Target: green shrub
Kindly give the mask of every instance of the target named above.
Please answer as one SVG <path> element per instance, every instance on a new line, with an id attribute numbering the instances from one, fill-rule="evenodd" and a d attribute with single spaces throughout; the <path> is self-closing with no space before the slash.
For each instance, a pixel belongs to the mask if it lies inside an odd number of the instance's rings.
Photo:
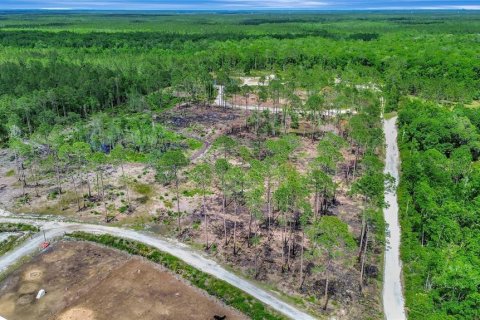
<path id="1" fill-rule="evenodd" d="M 153 193 L 153 189 L 150 185 L 146 184 L 139 183 L 135 183 L 133 186 L 133 190 L 138 193 L 145 196 L 151 196 Z"/>
<path id="2" fill-rule="evenodd" d="M 166 208 L 171 209 L 173 208 L 173 204 L 172 201 L 166 200 L 163 201 Z"/>
<path id="3" fill-rule="evenodd" d="M 188 137 L 187 142 L 189 149 L 195 150 L 200 149 L 203 145 L 204 144 L 200 141 L 192 138 L 189 138 Z"/>
<path id="4" fill-rule="evenodd" d="M 11 177 L 15 175 L 15 171 L 12 169 L 8 171 L 7 171 L 5 175 L 5 177 Z"/>
<path id="5" fill-rule="evenodd" d="M 197 195 L 202 195 L 202 190 L 197 188 L 193 188 L 195 189 L 185 190 L 183 190 L 182 193 L 185 197 L 193 197 Z M 212 195 L 213 193 L 213 192 L 206 190 L 206 195 Z"/>
<path id="6" fill-rule="evenodd" d="M 200 228 L 201 222 L 199 221 L 194 221 L 193 224 L 192 228 L 195 230 L 198 230 Z"/>
<path id="7" fill-rule="evenodd" d="M 39 232 L 39 228 L 35 226 L 27 224 L 19 223 L 0 223 L 0 232 L 17 232 L 21 231 L 25 232 L 28 231 L 35 232 Z"/>

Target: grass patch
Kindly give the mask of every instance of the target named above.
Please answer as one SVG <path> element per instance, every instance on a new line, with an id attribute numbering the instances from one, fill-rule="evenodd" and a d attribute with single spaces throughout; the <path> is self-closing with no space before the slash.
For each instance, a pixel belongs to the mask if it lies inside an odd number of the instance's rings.
<path id="1" fill-rule="evenodd" d="M 15 175 L 15 171 L 12 169 L 8 171 L 7 171 L 5 175 L 5 177 L 11 177 Z"/>
<path id="2" fill-rule="evenodd" d="M 16 235 L 13 235 L 9 237 L 5 240 L 1 242 L 0 243 L 0 256 L 6 253 L 11 250 L 17 246 L 26 239 L 29 235 L 29 232 L 25 234 L 20 236 Z"/>
<path id="3" fill-rule="evenodd" d="M 475 100 L 473 101 L 469 104 L 466 105 L 467 108 L 472 108 L 477 109 L 475 108 L 480 108 L 480 100 Z"/>
<path id="4" fill-rule="evenodd" d="M 69 215 L 74 213 L 77 209 L 78 201 L 82 202 L 81 195 L 77 196 L 74 192 L 70 191 L 66 191 L 65 193 L 56 195 L 54 199 L 52 195 L 47 197 L 48 201 L 41 206 L 23 205 L 19 210 L 19 212 L 51 215 Z"/>
<path id="5" fill-rule="evenodd" d="M 79 196 L 77 196 L 74 192 L 70 191 L 66 191 L 62 196 L 61 194 L 60 199 L 58 203 L 60 208 L 61 209 L 69 207 L 72 204 L 76 204 L 79 200 Z"/>
<path id="6" fill-rule="evenodd" d="M 0 243 L 0 256 L 11 250 L 20 244 L 28 238 L 31 234 L 39 231 L 39 228 L 35 226 L 21 223 L 0 223 L 0 232 L 23 232 L 23 235 L 13 235 L 9 237 L 5 240 Z"/>
<path id="7" fill-rule="evenodd" d="M 397 112 L 395 111 L 391 111 L 393 112 L 385 113 L 384 115 L 384 119 L 387 120 L 388 120 L 396 116 L 397 116 Z"/>
<path id="8" fill-rule="evenodd" d="M 173 202 L 168 200 L 164 200 L 163 202 L 166 208 L 171 209 L 173 208 Z"/>
<path id="9" fill-rule="evenodd" d="M 268 320 L 287 319 L 285 317 L 267 307 L 262 303 L 248 294 L 222 280 L 218 279 L 187 264 L 181 260 L 167 253 L 158 250 L 154 248 L 138 242 L 115 237 L 110 235 L 97 235 L 81 232 L 76 232 L 68 235 L 71 237 L 77 239 L 95 242 L 124 251 L 134 255 L 140 255 L 154 262 L 162 265 L 178 275 L 189 281 L 193 285 L 204 290 L 209 294 L 217 298 L 240 311 L 254 320 Z"/>
<path id="10" fill-rule="evenodd" d="M 11 273 L 25 263 L 26 263 L 32 259 L 31 255 L 29 255 L 21 258 L 13 264 L 11 265 L 7 268 L 0 272 L 0 282 L 4 281 Z"/>
<path id="11" fill-rule="evenodd" d="M 196 150 L 200 149 L 203 145 L 204 144 L 200 141 L 192 138 L 188 138 L 186 142 L 187 142 L 189 149 Z"/>
<path id="12" fill-rule="evenodd" d="M 20 209 L 20 211 L 26 213 L 50 215 L 60 215 L 64 216 L 71 215 L 71 214 L 76 211 L 67 211 L 68 205 L 57 203 L 58 204 L 47 205 L 39 207 L 25 206 Z"/>
<path id="13" fill-rule="evenodd" d="M 198 188 L 193 188 L 195 189 L 190 189 L 184 190 L 182 191 L 182 195 L 186 197 L 193 197 L 197 195 L 203 195 L 203 191 L 202 190 Z M 206 190 L 205 194 L 208 195 L 213 195 L 213 192 Z"/>
<path id="14" fill-rule="evenodd" d="M 39 232 L 39 228 L 35 226 L 21 223 L 0 223 L 0 232 L 24 232 L 28 231 L 35 232 Z"/>
<path id="15" fill-rule="evenodd" d="M 151 197 L 153 193 L 153 187 L 147 184 L 140 183 L 136 182 L 138 183 L 133 183 L 132 188 L 135 192 L 142 195 L 147 197 Z"/>

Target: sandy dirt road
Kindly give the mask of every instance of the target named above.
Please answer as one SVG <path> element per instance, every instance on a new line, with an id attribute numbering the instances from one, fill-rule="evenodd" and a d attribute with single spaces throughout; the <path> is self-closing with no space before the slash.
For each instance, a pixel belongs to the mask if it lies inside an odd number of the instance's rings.
<path id="1" fill-rule="evenodd" d="M 385 317 L 388 320 L 402 320 L 406 319 L 402 286 L 402 266 L 399 254 L 400 246 L 401 233 L 398 216 L 399 210 L 396 192 L 385 192 L 385 200 L 390 206 L 384 209 L 384 215 L 387 226 L 385 257 L 383 295 L 383 301 Z M 384 120 L 384 131 L 387 147 L 384 173 L 392 175 L 395 179 L 396 186 L 398 185 L 400 160 L 397 139 L 397 130 L 396 123 L 397 117 Z"/>

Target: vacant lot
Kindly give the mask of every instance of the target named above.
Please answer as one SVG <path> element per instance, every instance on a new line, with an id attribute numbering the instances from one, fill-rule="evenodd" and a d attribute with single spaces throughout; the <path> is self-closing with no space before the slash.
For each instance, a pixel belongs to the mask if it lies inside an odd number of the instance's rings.
<path id="1" fill-rule="evenodd" d="M 166 271 L 155 265 L 137 258 L 133 258 L 113 250 L 82 242 L 60 242 L 16 271 L 0 284 L 0 315 L 10 320 L 47 319 L 62 320 L 145 319 L 214 319 L 215 314 L 229 319 L 245 319 L 245 318 L 198 290 L 189 286 Z M 40 300 L 35 299 L 36 294 L 42 287 L 48 293 Z"/>

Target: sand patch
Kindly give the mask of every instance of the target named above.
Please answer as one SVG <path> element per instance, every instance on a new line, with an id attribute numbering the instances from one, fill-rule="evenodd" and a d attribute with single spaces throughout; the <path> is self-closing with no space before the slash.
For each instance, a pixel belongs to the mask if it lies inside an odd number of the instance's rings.
<path id="1" fill-rule="evenodd" d="M 80 307 L 77 307 L 70 309 L 65 312 L 55 319 L 60 320 L 95 320 L 94 313 L 92 310 Z"/>
<path id="2" fill-rule="evenodd" d="M 27 294 L 19 297 L 16 301 L 16 305 L 27 305 L 33 302 L 35 298 L 35 295 L 33 294 Z"/>
<path id="3" fill-rule="evenodd" d="M 39 290 L 37 285 L 33 283 L 25 283 L 19 288 L 18 293 L 21 294 L 25 294 L 36 293 L 37 290 Z"/>
<path id="4" fill-rule="evenodd" d="M 8 296 L 10 297 L 4 297 L 4 298 L 9 300 L 4 301 L 0 301 L 0 315 L 1 315 L 5 316 L 13 313 L 15 308 L 15 304 L 11 299 L 11 295 Z"/>
<path id="5" fill-rule="evenodd" d="M 27 281 L 37 281 L 42 279 L 43 275 L 43 270 L 41 269 L 28 269 L 24 274 L 24 280 Z"/>
<path id="6" fill-rule="evenodd" d="M 71 257 L 76 253 L 72 251 L 68 251 L 64 250 L 66 251 L 52 251 L 43 256 L 43 261 L 48 263 L 52 263 L 60 261 L 64 259 L 67 259 Z"/>

